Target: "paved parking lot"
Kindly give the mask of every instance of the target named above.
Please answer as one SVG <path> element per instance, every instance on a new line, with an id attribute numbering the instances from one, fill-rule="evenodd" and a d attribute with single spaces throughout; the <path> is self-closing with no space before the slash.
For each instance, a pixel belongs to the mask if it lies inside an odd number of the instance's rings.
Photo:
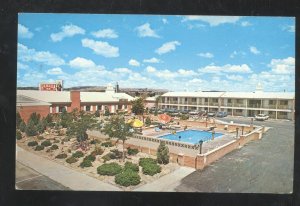
<path id="1" fill-rule="evenodd" d="M 254 124 L 260 125 L 264 125 L 268 127 L 272 127 L 263 137 L 263 139 L 251 142 L 240 149 L 230 153 L 206 168 L 202 171 L 196 171 L 184 178 L 176 189 L 176 191 L 187 192 L 193 192 L 197 191 L 202 192 L 240 192 L 249 193 L 253 192 L 258 193 L 288 193 L 292 192 L 293 176 L 294 142 L 294 121 L 267 120 L 269 121 L 261 122 L 254 121 Z M 221 120 L 250 124 L 250 118 L 234 118 L 226 117 Z"/>
<path id="2" fill-rule="evenodd" d="M 62 185 L 63 184 L 58 183 L 47 177 L 28 167 L 17 161 L 16 162 L 16 189 L 27 190 L 70 190 L 69 188 Z"/>

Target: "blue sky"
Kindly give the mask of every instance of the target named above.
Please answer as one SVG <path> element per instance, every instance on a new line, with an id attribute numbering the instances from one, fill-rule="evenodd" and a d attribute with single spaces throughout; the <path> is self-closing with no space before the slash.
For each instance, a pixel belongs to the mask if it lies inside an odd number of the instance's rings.
<path id="1" fill-rule="evenodd" d="M 101 86 L 118 81 L 121 87 L 163 88 L 175 91 L 218 90 L 235 91 L 254 91 L 256 85 L 260 82 L 263 86 L 265 91 L 294 91 L 295 79 L 295 18 L 289 17 L 253 17 L 219 16 L 133 15 L 65 14 L 24 14 L 19 14 L 18 31 L 18 73 L 17 80 L 18 86 L 38 86 L 39 82 L 51 82 L 63 78 L 65 87 L 78 86 Z"/>

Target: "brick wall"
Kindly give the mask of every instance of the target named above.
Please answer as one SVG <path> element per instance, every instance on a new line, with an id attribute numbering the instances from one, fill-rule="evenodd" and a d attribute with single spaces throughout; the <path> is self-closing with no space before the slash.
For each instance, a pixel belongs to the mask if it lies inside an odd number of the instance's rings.
<path id="1" fill-rule="evenodd" d="M 71 107 L 70 109 L 71 111 L 76 108 L 77 108 L 79 112 L 81 110 L 80 105 L 80 100 L 81 102 L 80 97 L 80 91 L 70 91 L 70 97 L 72 104 L 71 102 Z"/>
<path id="2" fill-rule="evenodd" d="M 21 106 L 23 107 L 18 107 L 17 109 L 19 112 L 22 119 L 27 123 L 29 118 L 32 113 L 36 112 L 36 113 L 41 115 L 41 119 L 42 117 L 46 117 L 49 113 L 50 111 L 49 106 Z"/>

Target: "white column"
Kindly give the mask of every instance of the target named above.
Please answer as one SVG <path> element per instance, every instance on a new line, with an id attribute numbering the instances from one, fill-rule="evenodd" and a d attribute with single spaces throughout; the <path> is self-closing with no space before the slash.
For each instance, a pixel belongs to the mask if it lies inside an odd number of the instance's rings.
<path id="1" fill-rule="evenodd" d="M 115 105 L 111 105 L 111 113 L 114 113 L 115 111 Z"/>
<path id="2" fill-rule="evenodd" d="M 125 109 L 125 105 L 122 105 L 122 110 Z"/>
<path id="3" fill-rule="evenodd" d="M 101 105 L 101 110 L 103 111 L 105 109 L 104 105 Z"/>
<path id="4" fill-rule="evenodd" d="M 67 113 L 67 106 L 65 106 L 65 109 Z"/>
<path id="5" fill-rule="evenodd" d="M 84 106 L 84 111 L 86 111 L 86 106 Z"/>
<path id="6" fill-rule="evenodd" d="M 59 113 L 59 106 L 56 106 L 56 113 Z"/>
<path id="7" fill-rule="evenodd" d="M 93 111 L 93 106 L 91 104 L 90 108 L 90 111 Z"/>
<path id="8" fill-rule="evenodd" d="M 52 110 L 52 106 L 50 106 L 49 109 L 50 109 L 50 113 L 54 112 Z"/>

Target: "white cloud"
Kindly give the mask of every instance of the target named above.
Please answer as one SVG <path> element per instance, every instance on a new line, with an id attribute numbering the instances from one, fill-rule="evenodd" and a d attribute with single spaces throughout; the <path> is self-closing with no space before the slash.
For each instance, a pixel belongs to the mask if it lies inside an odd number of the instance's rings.
<path id="1" fill-rule="evenodd" d="M 28 70 L 29 68 L 29 66 L 20 62 L 17 62 L 17 70 Z"/>
<path id="2" fill-rule="evenodd" d="M 177 77 L 178 75 L 177 73 L 166 69 L 167 70 L 158 70 L 155 72 L 155 76 L 159 77 L 160 78 L 169 80 L 170 79 Z"/>
<path id="3" fill-rule="evenodd" d="M 159 35 L 157 34 L 156 33 L 154 30 L 152 30 L 149 23 L 146 23 L 140 26 L 136 27 L 136 29 L 138 32 L 138 36 L 141 37 L 152 37 L 159 38 Z"/>
<path id="4" fill-rule="evenodd" d="M 29 39 L 33 37 L 35 35 L 31 32 L 30 32 L 28 28 L 21 24 L 18 24 L 18 37 L 22 38 L 26 38 Z"/>
<path id="5" fill-rule="evenodd" d="M 162 19 L 163 24 L 168 24 L 169 23 L 167 19 L 165 18 Z"/>
<path id="6" fill-rule="evenodd" d="M 201 79 L 195 78 L 191 80 L 189 80 L 190 85 L 191 84 L 197 84 L 205 82 Z"/>
<path id="7" fill-rule="evenodd" d="M 252 24 L 251 23 L 247 21 L 243 21 L 242 23 L 241 21 L 241 26 L 245 27 L 252 26 Z"/>
<path id="8" fill-rule="evenodd" d="M 146 70 L 148 73 L 153 73 L 157 71 L 155 67 L 149 66 L 148 67 L 147 65 Z"/>
<path id="9" fill-rule="evenodd" d="M 140 67 L 140 64 L 137 60 L 133 59 L 130 59 L 128 63 L 129 65 L 138 67 L 139 65 Z"/>
<path id="10" fill-rule="evenodd" d="M 207 23 L 211 26 L 217 26 L 221 24 L 230 23 L 235 23 L 242 17 L 234 16 L 196 16 L 192 15 L 190 16 L 185 16 L 182 21 L 184 22 L 187 21 L 202 21 Z"/>
<path id="11" fill-rule="evenodd" d="M 69 62 L 70 67 L 75 68 L 95 68 L 96 66 L 96 64 L 91 60 L 80 57 L 77 57 L 75 58 Z"/>
<path id="12" fill-rule="evenodd" d="M 226 75 L 226 78 L 230 80 L 237 81 L 243 81 L 244 80 L 243 76 L 239 75 Z"/>
<path id="13" fill-rule="evenodd" d="M 114 30 L 110 29 L 103 29 L 101 30 L 101 29 L 99 30 L 91 33 L 94 37 L 101 38 L 118 38 L 118 35 Z"/>
<path id="14" fill-rule="evenodd" d="M 23 61 L 28 62 L 32 61 L 44 63 L 47 65 L 54 66 L 59 66 L 65 64 L 65 61 L 57 55 L 48 51 L 37 51 L 34 49 L 30 49 L 26 46 L 22 44 L 18 43 L 18 59 Z"/>
<path id="15" fill-rule="evenodd" d="M 148 63 L 160 63 L 161 61 L 161 60 L 153 57 L 153 58 L 148 59 L 144 59 L 143 62 Z"/>
<path id="16" fill-rule="evenodd" d="M 261 53 L 256 47 L 252 46 L 249 47 L 251 53 L 256 54 L 256 55 Z"/>
<path id="17" fill-rule="evenodd" d="M 198 56 L 206 58 L 213 58 L 214 56 L 212 53 L 208 52 L 204 53 L 201 53 L 197 54 Z"/>
<path id="18" fill-rule="evenodd" d="M 66 37 L 71 37 L 78 34 L 85 34 L 85 30 L 80 27 L 77 26 L 72 24 L 70 24 L 61 27 L 61 31 L 57 33 L 52 33 L 50 36 L 53 42 L 57 42 L 61 41 Z"/>
<path id="19" fill-rule="evenodd" d="M 109 43 L 100 41 L 95 41 L 90 39 L 84 38 L 86 39 L 82 39 L 82 46 L 85 47 L 92 49 L 95 53 L 96 54 L 101 55 L 108 58 L 113 57 L 118 57 L 119 55 L 119 48 L 114 46 L 111 46 Z"/>
<path id="20" fill-rule="evenodd" d="M 155 50 L 155 52 L 159 54 L 159 55 L 164 54 L 169 52 L 174 51 L 176 50 L 176 46 L 180 46 L 181 44 L 180 42 L 176 41 L 172 41 L 170 42 L 164 43 L 161 47 Z"/>
<path id="21" fill-rule="evenodd" d="M 179 75 L 184 76 L 190 76 L 198 74 L 192 70 L 179 69 L 178 71 L 177 71 Z"/>
<path id="22" fill-rule="evenodd" d="M 227 65 L 221 66 L 209 65 L 202 68 L 198 69 L 199 72 L 206 73 L 219 73 L 219 74 L 224 72 L 225 73 L 252 73 L 252 71 L 248 65 L 247 64 L 237 65 L 225 64 Z"/>
<path id="23" fill-rule="evenodd" d="M 55 67 L 55 68 L 50 69 L 46 72 L 48 73 L 46 74 L 55 75 L 63 74 L 63 72 L 61 68 L 59 67 Z"/>
<path id="24" fill-rule="evenodd" d="M 230 58 L 234 58 L 238 53 L 239 52 L 235 51 L 230 54 Z"/>
<path id="25" fill-rule="evenodd" d="M 122 74 L 127 73 L 128 73 L 128 74 L 133 72 L 129 69 L 127 68 L 115 68 L 114 71 L 120 73 L 124 73 Z"/>
<path id="26" fill-rule="evenodd" d="M 272 59 L 270 64 L 267 66 L 271 68 L 272 72 L 274 72 L 276 74 L 294 74 L 295 72 L 295 58 L 291 57 L 287 57 L 289 58 L 281 59 Z"/>

